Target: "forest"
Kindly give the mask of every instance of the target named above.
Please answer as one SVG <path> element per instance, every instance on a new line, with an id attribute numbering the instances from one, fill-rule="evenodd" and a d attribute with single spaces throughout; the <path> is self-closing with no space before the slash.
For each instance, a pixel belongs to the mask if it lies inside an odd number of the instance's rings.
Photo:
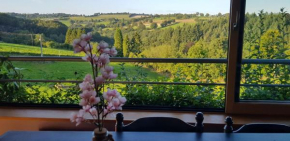
<path id="1" fill-rule="evenodd" d="M 88 32 L 93 32 L 93 44 L 97 45 L 101 41 L 105 41 L 117 48 L 120 57 L 139 58 L 211 58 L 220 59 L 227 58 L 228 48 L 229 14 L 221 14 L 213 15 L 198 12 L 193 14 L 178 14 L 156 15 L 121 13 L 97 13 L 91 16 L 70 15 L 62 14 L 40 15 L 35 14 L 29 16 L 22 14 L 0 14 L 0 41 L 7 43 L 12 43 L 35 46 L 39 46 L 39 36 L 42 35 L 44 47 L 72 51 L 71 42 L 82 34 Z M 111 86 L 121 90 L 128 99 L 128 106 L 142 106 L 146 105 L 155 106 L 201 108 L 224 108 L 225 86 L 216 85 L 205 86 L 187 85 L 153 85 L 119 84 Z M 290 59 L 290 28 L 290 15 L 282 7 L 279 13 L 269 13 L 262 10 L 256 13 L 246 13 L 245 20 L 243 51 L 243 59 Z M 118 63 L 119 80 L 135 81 L 179 82 L 196 83 L 225 83 L 227 64 L 164 63 L 131 63 L 135 67 L 133 76 L 124 63 Z M 24 87 L 17 87 L 18 83 L 2 83 L 0 88 L 7 93 L 0 95 L 1 100 L 7 102 L 61 104 L 76 103 L 78 90 L 76 84 L 69 84 L 64 87 L 60 84 L 46 84 L 32 83 L 20 84 Z M 243 64 L 242 69 L 242 75 L 241 84 L 275 84 L 286 85 L 290 83 L 290 65 L 270 64 Z M 290 87 L 246 87 L 242 86 L 240 90 L 241 100 L 290 100 Z M 11 62 L 2 61 L 0 65 L 7 70 L 0 74 L 1 79 L 22 79 L 26 75 L 18 72 Z M 49 92 L 43 93 L 40 88 L 48 85 L 52 85 Z M 151 72 L 155 72 L 164 77 L 152 77 Z M 16 93 L 12 97 L 9 93 Z M 63 96 L 68 97 L 65 101 Z M 6 55 L 11 55 L 6 53 L 2 51 Z"/>

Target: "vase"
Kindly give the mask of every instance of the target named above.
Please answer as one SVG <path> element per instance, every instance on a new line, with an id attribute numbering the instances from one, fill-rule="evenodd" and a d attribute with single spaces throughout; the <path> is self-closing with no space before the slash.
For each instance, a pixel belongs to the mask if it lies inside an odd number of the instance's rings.
<path id="1" fill-rule="evenodd" d="M 93 133 L 93 136 L 92 141 L 114 141 L 111 134 L 109 134 L 107 129 L 106 128 L 102 128 L 102 131 L 99 130 L 99 128 L 96 128 Z"/>

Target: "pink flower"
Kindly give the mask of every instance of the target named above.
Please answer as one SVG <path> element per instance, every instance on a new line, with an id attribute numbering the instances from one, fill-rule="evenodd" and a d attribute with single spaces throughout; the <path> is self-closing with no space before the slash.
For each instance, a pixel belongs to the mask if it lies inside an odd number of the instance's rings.
<path id="1" fill-rule="evenodd" d="M 87 44 L 85 48 L 84 49 L 85 52 L 90 52 L 92 49 L 90 44 Z"/>
<path id="2" fill-rule="evenodd" d="M 117 78 L 118 75 L 113 73 L 112 71 L 109 75 L 109 79 L 113 79 Z"/>
<path id="3" fill-rule="evenodd" d="M 82 34 L 81 37 L 81 39 L 87 41 L 91 40 L 92 36 L 92 33 L 90 32 L 86 34 Z"/>
<path id="4" fill-rule="evenodd" d="M 118 106 L 120 107 L 115 107 L 115 110 L 122 110 L 122 106 Z"/>
<path id="5" fill-rule="evenodd" d="M 100 102 L 100 98 L 99 97 L 91 96 L 89 99 L 89 103 L 92 105 L 94 105 Z"/>
<path id="6" fill-rule="evenodd" d="M 85 42 L 87 41 L 81 40 L 79 44 L 79 46 L 80 46 L 84 49 L 87 45 L 89 43 Z"/>
<path id="7" fill-rule="evenodd" d="M 82 48 L 78 46 L 79 47 L 75 47 L 74 49 L 74 53 L 78 53 L 84 50 L 82 49 L 84 48 Z"/>
<path id="8" fill-rule="evenodd" d="M 100 84 L 99 85 L 105 82 L 105 80 L 102 76 L 98 76 L 98 78 L 97 76 L 95 80 L 96 84 Z"/>
<path id="9" fill-rule="evenodd" d="M 87 100 L 85 99 L 81 99 L 80 103 L 79 104 L 80 106 L 84 106 L 88 104 Z"/>
<path id="10" fill-rule="evenodd" d="M 103 95 L 104 100 L 105 99 L 109 102 L 110 102 L 112 97 L 107 95 L 107 92 L 104 92 Z"/>
<path id="11" fill-rule="evenodd" d="M 80 82 L 79 86 L 81 90 L 92 90 L 93 89 L 93 85 L 88 82 L 85 81 L 81 83 Z"/>
<path id="12" fill-rule="evenodd" d="M 87 106 L 83 106 L 83 110 L 86 112 L 90 112 L 89 111 L 91 107 L 90 105 L 85 105 Z"/>
<path id="13" fill-rule="evenodd" d="M 71 122 L 76 122 L 77 127 L 81 122 L 87 121 L 83 116 L 88 112 L 95 118 L 99 114 L 96 108 L 91 106 L 98 104 L 102 107 L 98 110 L 101 110 L 106 116 L 110 113 L 115 110 L 121 110 L 123 105 L 126 101 L 126 98 L 121 96 L 119 92 L 115 90 L 108 89 L 107 92 L 103 92 L 103 97 L 96 97 L 97 93 L 99 93 L 103 86 L 102 84 L 108 79 L 115 79 L 118 75 L 113 73 L 113 67 L 107 65 L 110 61 L 110 56 L 117 56 L 117 51 L 115 47 L 109 48 L 109 45 L 105 41 L 100 42 L 97 48 L 98 50 L 97 54 L 101 56 L 96 56 L 96 54 L 92 54 L 92 47 L 90 44 L 90 40 L 93 38 L 91 33 L 82 34 L 80 39 L 74 40 L 73 45 L 75 53 L 81 52 L 85 52 L 86 56 L 82 57 L 83 60 L 91 62 L 93 64 L 92 67 L 93 70 L 100 70 L 102 75 L 94 74 L 95 79 L 89 73 L 84 77 L 83 82 L 78 85 L 82 91 L 80 95 L 81 99 L 79 103 L 83 108 L 77 113 L 73 113 L 70 118 Z M 98 89 L 95 89 L 95 85 L 96 87 Z"/>
<path id="14" fill-rule="evenodd" d="M 108 53 L 110 56 L 116 56 L 117 54 L 117 49 L 116 51 L 115 47 L 113 47 L 109 50 L 111 51 Z"/>
<path id="15" fill-rule="evenodd" d="M 114 106 L 115 107 L 119 107 L 120 103 L 119 99 L 115 98 L 112 100 L 113 107 Z"/>
<path id="16" fill-rule="evenodd" d="M 99 58 L 94 54 L 93 60 L 93 64 L 97 64 L 99 62 Z"/>
<path id="17" fill-rule="evenodd" d="M 108 48 L 109 47 L 108 43 L 107 43 L 103 41 L 101 41 L 98 46 L 97 48 L 98 50 Z"/>
<path id="18" fill-rule="evenodd" d="M 91 62 L 92 60 L 94 64 L 98 59 L 98 56 L 97 58 L 95 54 L 91 55 L 93 56 L 92 58 L 90 54 L 85 54 L 87 55 L 81 58 L 85 61 Z"/>
<path id="19" fill-rule="evenodd" d="M 79 117 L 83 117 L 85 113 L 85 110 L 81 109 L 80 109 L 77 115 L 78 119 Z"/>
<path id="20" fill-rule="evenodd" d="M 113 67 L 111 66 L 106 66 L 103 68 L 106 72 L 110 72 L 113 71 Z"/>
<path id="21" fill-rule="evenodd" d="M 91 90 L 87 91 L 89 90 L 85 90 L 81 93 L 83 94 L 80 94 L 80 97 L 86 99 L 88 99 L 92 96 L 96 97 L 94 96 L 96 96 L 96 92 L 93 90 Z"/>
<path id="22" fill-rule="evenodd" d="M 91 59 L 90 55 L 86 54 L 87 55 L 81 58 L 85 61 L 91 61 Z"/>
<path id="23" fill-rule="evenodd" d="M 78 114 L 74 112 L 75 113 L 71 113 L 70 120 L 71 122 L 75 122 L 77 118 L 77 116 Z"/>
<path id="24" fill-rule="evenodd" d="M 116 97 L 120 95 L 117 91 L 118 90 L 113 89 L 115 90 L 112 90 L 108 89 L 107 92 L 108 97 L 109 96 Z"/>
<path id="25" fill-rule="evenodd" d="M 74 39 L 72 46 L 75 48 L 77 45 L 78 47 L 81 40 L 79 39 Z"/>
<path id="26" fill-rule="evenodd" d="M 85 82 L 93 83 L 93 80 L 91 75 L 89 74 L 87 74 L 84 79 L 84 83 Z"/>
<path id="27" fill-rule="evenodd" d="M 78 53 L 82 51 L 83 51 L 83 47 L 80 45 L 81 41 L 80 39 L 76 39 L 73 41 L 74 53 Z"/>
<path id="28" fill-rule="evenodd" d="M 105 71 L 101 71 L 102 77 L 105 79 L 109 79 L 110 78 L 110 74 L 109 73 Z"/>
<path id="29" fill-rule="evenodd" d="M 120 97 L 122 96 L 118 97 L 119 100 L 121 104 L 125 104 L 126 100 L 127 101 L 125 97 Z"/>
<path id="30" fill-rule="evenodd" d="M 98 113 L 96 108 L 94 107 L 89 110 L 91 114 L 96 116 Z"/>
<path id="31" fill-rule="evenodd" d="M 116 110 L 115 109 L 115 108 L 112 103 L 113 102 L 109 102 L 107 106 L 107 110 L 110 111 Z"/>
<path id="32" fill-rule="evenodd" d="M 99 51 L 102 53 L 110 54 L 108 53 L 110 53 L 110 49 L 108 48 L 106 48 Z"/>
<path id="33" fill-rule="evenodd" d="M 109 55 L 107 54 L 101 54 L 99 58 L 99 59 L 102 64 L 103 65 L 104 65 L 110 62 L 109 57 Z"/>
<path id="34" fill-rule="evenodd" d="M 117 76 L 117 74 L 115 74 L 111 71 L 113 71 L 113 67 L 109 66 L 106 66 L 102 68 L 101 71 L 102 76 L 106 79 L 115 79 Z"/>
<path id="35" fill-rule="evenodd" d="M 76 120 L 76 126 L 80 125 L 83 120 L 84 122 L 84 118 L 82 117 L 78 117 Z"/>
<path id="36" fill-rule="evenodd" d="M 110 72 L 103 71 L 101 72 L 103 77 L 106 79 L 115 79 L 118 75 L 113 73 L 112 71 Z"/>

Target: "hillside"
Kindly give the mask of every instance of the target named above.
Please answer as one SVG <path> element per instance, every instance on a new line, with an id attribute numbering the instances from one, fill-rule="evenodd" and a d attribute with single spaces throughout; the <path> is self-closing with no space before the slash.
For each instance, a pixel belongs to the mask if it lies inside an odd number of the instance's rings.
<path id="1" fill-rule="evenodd" d="M 1 43 L 0 41 L 0 55 L 21 56 L 40 56 L 41 52 L 41 51 L 40 47 L 25 45 L 14 44 L 8 43 Z M 82 56 L 82 54 L 74 54 L 73 51 L 57 49 L 45 48 L 43 48 L 43 55 L 46 56 Z"/>
<path id="2" fill-rule="evenodd" d="M 52 21 L 34 20 L 24 19 L 18 18 L 2 13 L 0 13 L 0 31 L 5 32 L 18 32 L 25 31 L 30 33 L 39 34 L 43 34 L 47 36 L 53 33 L 58 35 L 59 34 L 65 34 L 67 29 L 67 26 L 66 26 L 60 22 L 56 21 Z"/>

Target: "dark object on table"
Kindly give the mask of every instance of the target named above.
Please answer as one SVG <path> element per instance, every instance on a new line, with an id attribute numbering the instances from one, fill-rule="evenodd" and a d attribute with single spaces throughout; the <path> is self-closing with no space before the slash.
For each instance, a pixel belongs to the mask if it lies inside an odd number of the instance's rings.
<path id="1" fill-rule="evenodd" d="M 257 123 L 253 124 L 246 124 L 239 128 L 238 130 L 234 131 L 233 130 L 232 123 L 233 125 L 232 119 L 231 117 L 227 117 L 225 121 L 226 123 L 225 127 L 224 128 L 224 132 L 227 133 L 261 133 L 290 133 L 290 127 L 286 125 L 280 124 Z"/>
<path id="2" fill-rule="evenodd" d="M 228 116 L 229 117 L 226 117 L 225 121 L 226 125 L 224 127 L 224 132 L 227 133 L 232 133 L 233 131 L 233 126 L 232 128 L 233 123 L 232 118 Z"/>
<path id="3" fill-rule="evenodd" d="M 194 126 L 183 121 L 179 119 L 170 117 L 147 117 L 138 119 L 127 125 L 123 125 L 123 120 L 124 118 L 122 113 L 118 113 L 116 116 L 116 122 L 115 131 L 120 132 L 125 131 L 154 132 L 203 132 L 203 122 L 204 116 L 203 118 L 203 113 L 199 112 L 196 115 L 195 120 L 196 118 L 196 123 Z"/>

